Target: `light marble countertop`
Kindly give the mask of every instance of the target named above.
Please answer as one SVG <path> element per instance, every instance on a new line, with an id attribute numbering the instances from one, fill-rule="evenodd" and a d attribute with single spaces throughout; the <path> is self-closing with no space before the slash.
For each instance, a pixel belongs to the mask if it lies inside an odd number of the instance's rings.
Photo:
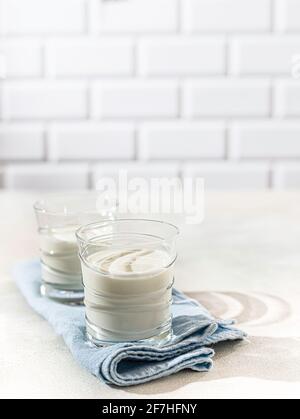
<path id="1" fill-rule="evenodd" d="M 37 256 L 38 243 L 32 205 L 36 197 L 32 194 L 22 194 L 2 192 L 0 196 L 0 347 L 0 398 L 140 398 L 154 399 L 165 398 L 257 398 L 300 398 L 300 193 L 219 193 L 207 194 L 205 223 L 198 226 L 181 226 L 182 233 L 179 245 L 179 259 L 177 267 L 176 286 L 199 300 L 218 316 L 235 317 L 240 327 L 249 333 L 249 342 L 235 344 L 223 344 L 216 347 L 215 369 L 210 373 L 183 372 L 169 378 L 145 385 L 121 390 L 106 386 L 76 364 L 61 338 L 55 335 L 50 326 L 28 306 L 14 284 L 10 274 L 12 266 L 18 261 Z"/>

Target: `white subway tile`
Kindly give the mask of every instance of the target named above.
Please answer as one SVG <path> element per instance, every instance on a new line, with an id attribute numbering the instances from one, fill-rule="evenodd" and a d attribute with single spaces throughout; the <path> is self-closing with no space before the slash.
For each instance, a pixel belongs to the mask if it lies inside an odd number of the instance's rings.
<path id="1" fill-rule="evenodd" d="M 183 175 L 189 177 L 194 177 L 203 178 L 205 182 L 205 188 L 209 189 L 224 190 L 264 189 L 268 188 L 269 180 L 269 165 L 262 163 L 243 163 L 222 162 L 218 163 L 187 164 L 184 169 Z"/>
<path id="2" fill-rule="evenodd" d="M 177 37 L 167 38 L 157 37 L 155 38 L 142 40 L 139 46 L 139 70 L 142 75 L 161 76 L 166 76 L 212 74 L 224 74 L 225 70 L 225 42 L 221 39 L 206 39 L 194 37 Z"/>
<path id="3" fill-rule="evenodd" d="M 293 32 L 300 31 L 300 4 L 299 0 L 275 0 L 276 12 L 276 29 L 283 31 L 289 32 Z"/>
<path id="4" fill-rule="evenodd" d="M 281 81 L 276 84 L 275 91 L 275 115 L 282 117 L 300 117 L 300 81 Z"/>
<path id="5" fill-rule="evenodd" d="M 3 72 L 4 77 L 40 77 L 42 74 L 42 47 L 40 42 L 28 40 L 2 40 L 0 42 L 0 51 L 5 69 Z"/>
<path id="6" fill-rule="evenodd" d="M 162 123 L 151 123 L 143 125 L 140 132 L 140 158 L 144 159 L 163 160 L 173 159 L 176 160 L 181 160 L 209 158 L 223 158 L 225 154 L 225 128 L 224 124 L 218 123 L 200 123 L 178 122 Z"/>
<path id="7" fill-rule="evenodd" d="M 199 81 L 190 81 L 185 84 L 183 106 L 185 115 L 192 117 L 237 117 L 266 116 L 270 115 L 270 84 L 264 81 L 219 79 L 211 79 Z"/>
<path id="8" fill-rule="evenodd" d="M 177 28 L 178 24 L 177 9 L 177 0 L 146 0 L 114 1 L 109 1 L 93 0 L 90 14 L 91 20 L 92 30 L 106 33 L 111 32 L 141 33 L 150 32 L 174 32 Z"/>
<path id="9" fill-rule="evenodd" d="M 300 162 L 297 163 L 283 163 L 274 165 L 273 170 L 273 185 L 275 189 L 300 189 Z"/>
<path id="10" fill-rule="evenodd" d="M 40 160 L 44 158 L 44 131 L 43 126 L 39 125 L 25 124 L 0 124 L 0 161 L 7 160 Z"/>
<path id="11" fill-rule="evenodd" d="M 113 118 L 142 118 L 165 117 L 175 117 L 178 113 L 178 88 L 177 83 L 170 81 L 147 81 L 131 80 L 129 81 L 103 82 L 95 83 L 92 90 L 92 112 L 94 117 Z"/>
<path id="12" fill-rule="evenodd" d="M 119 39 L 111 39 L 107 40 L 94 38 L 88 39 L 56 40 L 48 43 L 47 54 L 47 70 L 50 75 L 55 76 L 80 76 L 84 77 L 91 76 L 103 76 L 126 75 L 131 75 L 133 71 L 133 44 L 129 40 Z"/>
<path id="13" fill-rule="evenodd" d="M 270 0 L 182 0 L 184 29 L 191 31 L 235 32 L 233 31 L 246 32 L 251 31 L 255 32 L 260 31 L 268 31 L 271 26 L 271 4 Z"/>
<path id="14" fill-rule="evenodd" d="M 271 121 L 268 122 L 237 123 L 233 125 L 230 137 L 232 152 L 232 157 L 239 158 L 262 158 L 266 159 L 281 158 L 300 158 L 300 123 L 279 122 Z"/>
<path id="15" fill-rule="evenodd" d="M 72 190 L 82 190 L 88 188 L 89 176 L 89 170 L 87 165 L 57 165 L 44 163 L 46 164 L 24 165 L 9 165 L 5 170 L 5 186 L 7 189 L 18 190 L 32 190 L 49 191 Z"/>
<path id="16" fill-rule="evenodd" d="M 97 183 L 104 178 L 110 178 L 117 182 L 117 186 L 123 189 L 124 183 L 126 179 L 130 180 L 134 178 L 142 178 L 148 180 L 159 178 L 179 178 L 179 165 L 175 163 L 154 163 L 148 164 L 143 162 L 117 163 L 111 162 L 113 163 L 103 163 L 95 167 L 93 171 L 93 186 L 97 189 Z M 122 176 L 121 184 L 118 182 Z"/>
<path id="17" fill-rule="evenodd" d="M 83 118 L 87 115 L 87 100 L 86 87 L 84 83 L 61 82 L 35 81 L 30 82 L 18 82 L 6 83 L 3 87 L 3 117 L 6 119 L 26 119 Z"/>
<path id="18" fill-rule="evenodd" d="M 49 151 L 50 158 L 54 160 L 81 160 L 126 159 L 130 160 L 135 158 L 135 130 L 133 125 L 129 124 L 100 124 L 87 122 L 83 123 L 57 124 L 52 127 L 50 136 Z"/>
<path id="19" fill-rule="evenodd" d="M 0 32 L 7 34 L 70 34 L 82 33 L 85 29 L 85 0 L 1 0 L 1 4 L 2 16 L 0 22 Z"/>
<path id="20" fill-rule="evenodd" d="M 287 37 L 269 36 L 265 37 L 238 38 L 232 43 L 231 66 L 231 72 L 236 75 L 290 75 L 292 70 L 292 62 L 296 54 L 300 54 L 300 37 Z"/>

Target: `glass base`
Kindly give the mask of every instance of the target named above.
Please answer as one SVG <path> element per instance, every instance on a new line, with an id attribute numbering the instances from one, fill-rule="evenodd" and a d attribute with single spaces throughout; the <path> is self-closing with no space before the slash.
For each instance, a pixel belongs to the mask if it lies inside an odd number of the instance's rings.
<path id="1" fill-rule="evenodd" d="M 40 291 L 42 296 L 56 301 L 64 304 L 77 305 L 83 305 L 84 297 L 84 290 L 65 290 L 60 287 L 59 288 L 54 285 L 50 284 L 44 282 L 41 286 Z"/>
<path id="2" fill-rule="evenodd" d="M 90 323 L 86 317 L 86 330 L 87 336 L 90 342 L 94 345 L 98 347 L 105 347 L 114 345 L 120 343 L 136 343 L 148 345 L 162 346 L 166 346 L 171 340 L 173 335 L 172 326 L 172 320 L 169 321 L 157 330 L 157 334 L 146 338 L 138 339 L 131 339 L 117 338 L 117 337 L 112 340 L 108 340 L 103 338 L 104 333 L 107 334 L 99 328 Z"/>

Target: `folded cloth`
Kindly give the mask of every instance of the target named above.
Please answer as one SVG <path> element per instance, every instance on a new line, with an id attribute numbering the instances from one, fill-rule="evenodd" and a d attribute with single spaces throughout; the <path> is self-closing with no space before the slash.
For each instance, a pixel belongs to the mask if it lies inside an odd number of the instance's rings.
<path id="1" fill-rule="evenodd" d="M 214 319 L 205 308 L 195 301 L 174 290 L 172 310 L 173 314 L 173 339 L 165 346 L 140 343 L 124 343 L 102 348 L 97 348 L 88 341 L 85 330 L 84 306 L 70 306 L 61 304 L 42 297 L 40 293 L 41 275 L 41 269 L 38 261 L 19 263 L 13 272 L 17 285 L 31 307 L 51 324 L 55 331 L 63 337 L 74 357 L 80 364 L 105 383 L 118 386 L 133 386 L 171 375 L 185 369 L 189 369 L 200 372 L 207 372 L 213 367 L 212 359 L 214 352 L 210 346 L 219 342 L 227 340 L 239 340 L 244 338 L 245 334 L 232 326 L 233 321 L 222 321 Z"/>

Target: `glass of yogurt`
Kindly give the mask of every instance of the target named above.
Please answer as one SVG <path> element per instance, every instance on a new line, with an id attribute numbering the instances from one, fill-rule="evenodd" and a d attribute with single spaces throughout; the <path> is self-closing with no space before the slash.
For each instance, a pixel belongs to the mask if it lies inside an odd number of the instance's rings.
<path id="1" fill-rule="evenodd" d="M 172 316 L 171 312 L 172 296 L 172 289 L 174 282 L 174 266 L 177 258 L 176 243 L 179 231 L 176 226 L 158 221 L 135 219 L 116 220 L 90 224 L 79 229 L 77 233 L 82 267 L 85 298 L 87 334 L 90 340 L 98 346 L 108 345 L 120 342 L 152 341 L 166 343 L 172 334 Z"/>
<path id="2" fill-rule="evenodd" d="M 82 303 L 84 294 L 83 289 L 81 266 L 76 235 L 76 231 L 83 225 L 93 222 L 99 222 L 105 219 L 114 219 L 116 208 L 104 209 L 99 207 L 99 195 L 95 192 L 71 193 L 49 195 L 45 198 L 35 203 L 34 207 L 39 229 L 42 277 L 41 294 L 46 297 L 66 303 Z"/>

